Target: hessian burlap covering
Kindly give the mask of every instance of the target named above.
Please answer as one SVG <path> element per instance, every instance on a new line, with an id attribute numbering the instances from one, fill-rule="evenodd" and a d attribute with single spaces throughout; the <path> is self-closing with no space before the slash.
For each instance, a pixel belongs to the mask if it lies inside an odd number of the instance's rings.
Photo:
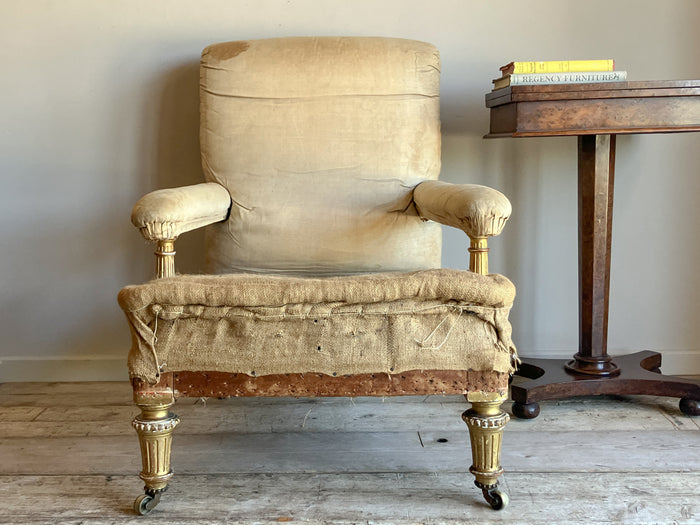
<path id="1" fill-rule="evenodd" d="M 206 276 L 183 275 L 125 288 L 119 293 L 119 302 L 129 319 L 133 343 L 129 358 L 130 375 L 155 383 L 160 372 L 181 370 L 234 372 L 255 375 L 316 372 L 334 375 L 361 373 L 397 373 L 408 370 L 491 370 L 511 373 L 514 352 L 508 315 L 515 293 L 512 283 L 498 274 L 485 276 L 458 270 L 437 269 L 406 273 L 391 273 L 319 278 L 275 277 L 245 274 Z"/>

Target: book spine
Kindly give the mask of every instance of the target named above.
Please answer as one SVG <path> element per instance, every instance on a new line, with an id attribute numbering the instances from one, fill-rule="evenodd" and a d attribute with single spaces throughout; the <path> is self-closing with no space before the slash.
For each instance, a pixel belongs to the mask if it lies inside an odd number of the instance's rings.
<path id="1" fill-rule="evenodd" d="M 581 60 L 559 61 L 541 61 L 519 62 L 514 62 L 514 74 L 553 73 L 581 72 L 610 71 L 614 71 L 614 60 L 610 59 L 604 60 Z"/>
<path id="2" fill-rule="evenodd" d="M 560 84 L 589 83 L 625 81 L 627 77 L 627 71 L 612 71 L 610 72 L 576 73 L 556 73 L 534 74 L 514 74 L 510 76 L 510 85 Z"/>

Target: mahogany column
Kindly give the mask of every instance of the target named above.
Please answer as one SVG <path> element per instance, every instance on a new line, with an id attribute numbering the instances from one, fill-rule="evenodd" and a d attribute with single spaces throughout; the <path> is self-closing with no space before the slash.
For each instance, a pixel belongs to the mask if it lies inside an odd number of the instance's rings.
<path id="1" fill-rule="evenodd" d="M 661 354 L 649 350 L 614 358 L 607 354 L 608 315 L 615 152 L 616 134 L 700 131 L 700 80 L 590 84 L 511 86 L 486 95 L 486 104 L 490 109 L 490 132 L 486 138 L 505 137 L 578 136 L 579 256 L 579 349 L 570 362 L 553 359 L 524 359 L 517 374 L 532 380 L 511 387 L 514 416 L 532 418 L 539 414 L 538 401 L 584 395 L 620 394 L 624 395 L 647 394 L 681 398 L 679 407 L 685 414 L 700 415 L 700 382 L 661 374 Z"/>
<path id="2" fill-rule="evenodd" d="M 607 352 L 610 271 L 615 149 L 615 135 L 578 136 L 578 146 L 579 282 L 579 349 L 573 360 L 565 366 L 570 372 L 601 376 L 619 374 L 619 369 Z"/>

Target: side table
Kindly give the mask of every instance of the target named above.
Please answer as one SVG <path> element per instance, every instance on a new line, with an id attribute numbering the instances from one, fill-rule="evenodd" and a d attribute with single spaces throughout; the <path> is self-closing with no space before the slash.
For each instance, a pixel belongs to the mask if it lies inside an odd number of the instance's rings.
<path id="1" fill-rule="evenodd" d="M 587 84 L 512 86 L 486 94 L 486 105 L 490 110 L 490 130 L 486 138 L 578 136 L 579 309 L 579 348 L 571 361 L 563 362 L 553 359 L 524 359 L 517 374 L 532 380 L 512 387 L 513 414 L 521 418 L 535 418 L 539 413 L 539 401 L 575 396 L 612 394 L 633 395 L 646 394 L 681 398 L 678 406 L 687 415 L 700 415 L 700 382 L 660 373 L 661 353 L 644 351 L 615 358 L 607 354 L 607 341 L 615 151 L 616 134 L 693 132 L 700 131 L 700 80 L 676 80 Z"/>

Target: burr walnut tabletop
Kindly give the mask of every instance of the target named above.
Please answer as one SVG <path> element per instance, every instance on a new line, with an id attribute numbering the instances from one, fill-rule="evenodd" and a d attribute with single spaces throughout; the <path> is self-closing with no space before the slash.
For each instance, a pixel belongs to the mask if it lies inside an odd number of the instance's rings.
<path id="1" fill-rule="evenodd" d="M 570 362 L 551 359 L 524 359 L 518 374 L 532 380 L 512 387 L 513 411 L 517 417 L 532 418 L 539 414 L 539 401 L 582 395 L 617 394 L 649 394 L 681 398 L 680 409 L 688 415 L 700 415 L 700 382 L 660 374 L 661 354 L 644 351 L 614 359 L 607 352 L 608 308 L 616 134 L 695 132 L 700 130 L 700 80 L 674 80 L 558 85 L 512 86 L 486 94 L 486 105 L 490 110 L 490 130 L 485 138 L 578 136 L 579 308 L 579 349 Z"/>

